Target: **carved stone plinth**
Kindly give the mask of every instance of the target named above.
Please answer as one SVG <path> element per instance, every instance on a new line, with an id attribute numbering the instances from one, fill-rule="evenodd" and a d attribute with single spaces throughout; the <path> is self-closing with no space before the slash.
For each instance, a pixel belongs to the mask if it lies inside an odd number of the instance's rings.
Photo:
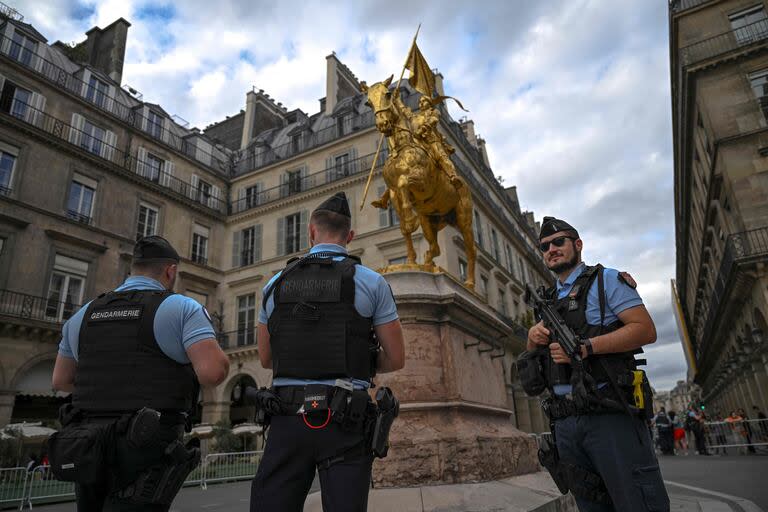
<path id="1" fill-rule="evenodd" d="M 390 455 L 374 464 L 374 480 L 379 487 L 402 487 L 429 484 L 485 481 L 537 471 L 535 440 L 515 428 L 511 420 L 512 412 L 506 389 L 502 339 L 509 335 L 509 327 L 482 299 L 446 274 L 410 271 L 385 274 L 396 298 L 406 341 L 406 367 L 398 372 L 378 376 L 375 384 L 390 386 L 401 401 L 401 412 L 392 429 Z"/>

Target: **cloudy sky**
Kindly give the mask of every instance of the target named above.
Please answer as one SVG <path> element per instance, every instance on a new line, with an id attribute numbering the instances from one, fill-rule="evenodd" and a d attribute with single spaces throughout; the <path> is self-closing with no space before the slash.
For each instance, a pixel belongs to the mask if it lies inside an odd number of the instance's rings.
<path id="1" fill-rule="evenodd" d="M 121 16 L 131 22 L 123 80 L 154 102 L 201 128 L 243 108 L 246 91 L 256 85 L 289 107 L 315 113 L 325 90 L 325 56 L 334 50 L 361 80 L 375 82 L 400 71 L 416 26 L 422 22 L 419 44 L 430 65 L 444 73 L 446 92 L 461 99 L 487 143 L 493 171 L 504 178 L 504 186 L 516 185 L 522 206 L 537 214 L 564 217 L 579 229 L 585 242 L 584 259 L 631 272 L 658 328 L 658 342 L 647 351 L 651 381 L 656 389 L 670 389 L 685 373 L 685 362 L 671 312 L 669 283 L 674 274 L 673 179 L 666 0 L 564 0 L 473 2 L 454 0 L 419 2 L 396 0 L 385 2 L 283 2 L 186 0 L 182 2 L 107 0 L 98 2 L 63 0 L 6 0 L 51 41 L 79 42 L 93 25 L 104 27 Z"/>

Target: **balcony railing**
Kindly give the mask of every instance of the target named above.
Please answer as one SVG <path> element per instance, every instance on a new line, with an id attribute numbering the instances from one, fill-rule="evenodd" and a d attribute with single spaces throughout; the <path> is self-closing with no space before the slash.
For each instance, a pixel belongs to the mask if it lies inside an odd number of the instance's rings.
<path id="1" fill-rule="evenodd" d="M 297 193 L 301 193 L 357 174 L 369 172 L 375 155 L 371 153 L 350 161 L 346 167 L 347 173 L 338 172 L 338 167 L 334 165 L 321 171 L 303 176 L 298 181 L 297 190 L 292 192 L 289 188 L 288 184 L 284 184 L 260 191 L 256 194 L 232 202 L 230 213 L 235 214 L 276 201 Z M 380 167 L 386 159 L 386 152 L 380 152 L 376 167 Z"/>
<path id="2" fill-rule="evenodd" d="M 30 105 L 25 106 L 33 114 L 20 118 L 0 110 L 0 118 L 10 118 L 37 128 L 48 134 L 61 140 L 73 147 L 87 151 L 96 157 L 109 162 L 139 176 L 147 181 L 154 182 L 184 198 L 192 200 L 210 209 L 220 213 L 226 213 L 227 209 L 225 200 L 211 196 L 200 197 L 199 188 L 194 188 L 188 183 L 165 172 L 157 173 L 147 173 L 146 166 L 139 166 L 137 158 L 103 141 L 99 141 L 99 150 L 95 152 L 84 149 L 79 142 L 86 136 L 91 137 L 90 134 L 77 129 L 63 121 L 34 108 Z"/>
<path id="3" fill-rule="evenodd" d="M 747 47 L 755 43 L 762 42 L 768 39 L 768 19 L 764 19 L 739 28 L 733 29 L 710 38 L 688 45 L 680 50 L 681 62 L 683 66 L 689 66 L 707 59 L 719 56 L 734 50 Z"/>
<path id="4" fill-rule="evenodd" d="M 0 185 L 0 195 L 4 195 L 7 196 L 11 194 L 12 190 L 11 188 L 4 186 Z"/>
<path id="5" fill-rule="evenodd" d="M 67 210 L 67 217 L 78 222 L 85 224 L 90 225 L 92 221 L 92 217 L 88 215 L 80 213 L 80 212 L 72 210 Z"/>
<path id="6" fill-rule="evenodd" d="M 3 289 L 0 292 L 0 315 L 4 315 L 19 318 L 37 320 L 55 323 L 61 323 L 65 321 L 79 309 L 80 305 L 68 302 L 62 302 Z"/>
<path id="7" fill-rule="evenodd" d="M 765 227 L 740 233 L 732 234 L 728 238 L 720 267 L 709 304 L 707 320 L 701 333 L 707 337 L 713 334 L 713 328 L 719 312 L 720 306 L 730 282 L 738 266 L 745 264 L 768 259 L 768 227 Z"/>
<path id="8" fill-rule="evenodd" d="M 206 266 L 208 262 L 208 258 L 201 255 L 196 254 L 192 254 L 191 259 L 193 262 Z"/>
<path id="9" fill-rule="evenodd" d="M 38 52 L 23 47 L 0 33 L 0 54 L 27 68 L 58 87 L 78 96 L 100 110 L 109 114 L 137 129 L 159 142 L 220 173 L 228 167 L 227 159 L 222 155 L 213 154 L 191 142 L 185 136 L 181 136 L 163 126 L 154 125 L 142 114 L 143 103 L 137 101 L 137 105 L 126 104 L 117 94 L 113 97 L 96 92 L 89 84 L 48 60 Z M 168 123 L 172 122 L 169 118 Z"/>

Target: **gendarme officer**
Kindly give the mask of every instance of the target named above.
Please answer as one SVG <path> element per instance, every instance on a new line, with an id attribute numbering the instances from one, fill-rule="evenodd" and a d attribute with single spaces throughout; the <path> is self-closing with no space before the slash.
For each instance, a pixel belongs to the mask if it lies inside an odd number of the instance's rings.
<path id="1" fill-rule="evenodd" d="M 197 401 L 199 386 L 216 386 L 227 376 L 229 364 L 227 357 L 220 349 L 207 311 L 191 298 L 173 293 L 180 256 L 166 240 L 158 236 L 141 238 L 135 245 L 131 277 L 115 290 L 104 294 L 84 306 L 65 323 L 53 374 L 53 389 L 72 392 L 72 404 L 62 407 L 61 418 L 63 429 L 50 438 L 49 446 L 52 470 L 59 479 L 75 482 L 78 511 L 122 510 L 166 511 L 187 475 L 199 462 L 199 450 L 186 448 L 181 442 L 186 422 Z"/>
<path id="2" fill-rule="evenodd" d="M 273 389 L 280 402 L 280 414 L 273 415 L 265 451 L 252 485 L 251 511 L 301 512 L 317 468 L 321 485 L 323 510 L 337 512 L 358 512 L 366 510 L 373 458 L 369 433 L 374 408 L 368 394 L 374 372 L 393 372 L 404 366 L 403 335 L 391 289 L 383 277 L 361 264 L 359 259 L 347 253 L 346 246 L 353 238 L 349 206 L 345 194 L 341 191 L 324 202 L 310 215 L 309 236 L 312 247 L 308 255 L 290 262 L 284 270 L 272 278 L 265 288 L 258 329 L 259 358 L 264 367 L 273 369 Z M 378 340 L 379 347 L 372 336 L 373 331 Z"/>
<path id="3" fill-rule="evenodd" d="M 656 334 L 654 324 L 635 289 L 636 284 L 628 274 L 597 265 L 588 267 L 581 260 L 583 243 L 575 229 L 565 221 L 545 216 L 540 233 L 540 246 L 545 264 L 558 276 L 555 286 L 544 293 L 571 330 L 584 341 L 581 350 L 586 376 L 589 401 L 575 400 L 571 382 L 571 361 L 558 343 L 551 343 L 549 330 L 540 322 L 529 330 L 527 348 L 530 353 L 538 346 L 549 346 L 549 355 L 545 350 L 541 366 L 550 396 L 545 402 L 545 410 L 550 418 L 559 460 L 559 471 L 566 481 L 581 511 L 668 511 L 670 506 L 643 412 L 637 404 L 651 401 L 650 395 L 638 396 L 640 381 L 647 382 L 633 355 L 642 351 L 641 346 L 655 342 Z"/>

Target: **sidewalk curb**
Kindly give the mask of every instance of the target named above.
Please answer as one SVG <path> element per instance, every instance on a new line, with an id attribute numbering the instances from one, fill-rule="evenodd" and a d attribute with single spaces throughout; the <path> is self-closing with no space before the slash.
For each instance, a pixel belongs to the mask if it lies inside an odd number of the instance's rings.
<path id="1" fill-rule="evenodd" d="M 732 506 L 735 506 L 738 512 L 766 512 L 753 502 L 744 498 L 714 491 L 697 487 L 666 480 L 664 480 L 665 485 L 672 486 L 697 492 L 698 493 L 712 496 L 718 498 Z"/>

